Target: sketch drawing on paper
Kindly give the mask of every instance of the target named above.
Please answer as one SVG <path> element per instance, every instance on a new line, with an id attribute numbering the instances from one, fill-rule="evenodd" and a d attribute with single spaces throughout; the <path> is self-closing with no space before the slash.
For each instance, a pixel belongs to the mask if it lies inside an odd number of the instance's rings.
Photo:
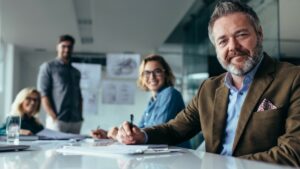
<path id="1" fill-rule="evenodd" d="M 102 101 L 103 104 L 115 104 L 130 105 L 134 104 L 134 100 L 135 92 L 136 87 L 134 82 L 130 82 L 113 80 L 104 80 L 102 84 L 103 88 Z"/>
<path id="2" fill-rule="evenodd" d="M 107 57 L 107 73 L 108 77 L 112 77 L 131 78 L 137 78 L 138 74 L 138 67 L 140 60 L 140 55 L 136 54 L 108 54 Z"/>
<path id="3" fill-rule="evenodd" d="M 134 69 L 136 69 L 137 65 L 137 63 L 131 58 L 123 58 L 125 59 L 120 59 L 112 69 L 113 69 L 113 73 L 118 76 L 125 75 L 127 75 L 133 73 Z"/>

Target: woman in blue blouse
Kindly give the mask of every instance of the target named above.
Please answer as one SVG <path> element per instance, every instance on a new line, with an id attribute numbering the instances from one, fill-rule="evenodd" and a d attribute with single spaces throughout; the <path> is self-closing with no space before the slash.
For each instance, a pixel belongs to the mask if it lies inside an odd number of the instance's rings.
<path id="1" fill-rule="evenodd" d="M 170 67 L 163 57 L 158 55 L 148 55 L 142 62 L 140 66 L 139 73 L 139 77 L 137 81 L 137 85 L 143 90 L 152 92 L 152 96 L 144 112 L 141 120 L 139 123 L 139 127 L 143 128 L 145 127 L 149 127 L 160 124 L 165 123 L 172 119 L 185 107 L 183 99 L 180 93 L 173 87 L 175 83 L 175 77 Z M 111 138 L 115 139 L 118 128 L 114 127 L 107 132 L 101 129 L 98 129 L 92 132 L 92 136 L 98 138 Z M 188 141 L 178 146 L 189 148 L 190 147 Z"/>
<path id="2" fill-rule="evenodd" d="M 151 127 L 151 126 L 164 123 L 175 117 L 179 111 L 180 111 L 185 107 L 184 102 L 180 93 L 173 87 L 175 82 L 175 78 L 170 67 L 163 57 L 156 55 L 148 55 L 142 62 L 140 66 L 139 77 L 137 83 L 140 88 L 146 91 L 150 91 L 152 93 L 152 97 L 151 97 L 147 107 L 144 112 L 141 120 L 138 126 L 142 128 L 147 127 Z"/>

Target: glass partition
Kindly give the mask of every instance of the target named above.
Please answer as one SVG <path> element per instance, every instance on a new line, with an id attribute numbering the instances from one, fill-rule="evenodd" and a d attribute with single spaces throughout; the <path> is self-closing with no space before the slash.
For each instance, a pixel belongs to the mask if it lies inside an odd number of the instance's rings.
<path id="1" fill-rule="evenodd" d="M 206 78 L 210 76 L 214 76 L 223 72 L 224 72 L 217 60 L 216 57 L 214 48 L 210 42 L 208 38 L 208 33 L 207 29 L 210 15 L 215 5 L 216 1 L 212 1 L 204 3 L 201 1 L 196 1 L 202 5 L 198 5 L 198 11 L 189 16 L 185 16 L 190 19 L 184 25 L 183 59 L 183 65 L 185 65 L 183 72 L 184 81 L 186 86 L 183 91 L 186 100 L 190 100 L 197 90 L 200 84 Z M 272 57 L 279 58 L 280 51 L 279 44 L 279 22 L 278 7 L 279 3 L 278 0 L 267 0 L 269 1 L 261 0 L 243 0 L 246 2 L 256 11 L 261 21 L 262 26 L 264 31 L 264 41 L 263 46 L 265 51 Z"/>
<path id="2" fill-rule="evenodd" d="M 4 74 L 4 70 L 3 57 L 3 53 L 4 55 L 3 51 L 4 47 L 3 49 L 3 44 L 0 39 L 0 93 L 2 93 L 3 89 L 3 85 L 4 81 L 3 79 L 4 77 L 3 72 Z"/>
<path id="3" fill-rule="evenodd" d="M 0 0 L 0 111 L 3 112 L 4 110 L 4 96 L 3 92 L 4 84 L 4 65 L 3 61 L 4 55 L 3 57 L 4 53 L 3 39 L 2 41 L 3 32 L 2 34 L 3 30 L 2 28 L 3 26 L 3 17 L 2 10 L 3 12 L 2 8 L 3 8 L 2 0 Z M 0 112 L 0 119 L 2 122 L 2 115 Z"/>

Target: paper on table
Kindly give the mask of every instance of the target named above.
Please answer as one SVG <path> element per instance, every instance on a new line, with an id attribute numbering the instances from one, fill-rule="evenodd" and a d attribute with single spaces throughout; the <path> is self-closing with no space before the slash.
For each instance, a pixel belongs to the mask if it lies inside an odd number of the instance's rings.
<path id="1" fill-rule="evenodd" d="M 20 135 L 19 138 L 20 141 L 33 141 L 38 140 L 38 136 L 34 135 Z M 5 136 L 0 136 L 0 141 L 6 141 L 7 137 Z"/>
<path id="2" fill-rule="evenodd" d="M 103 139 L 91 138 L 87 138 L 83 140 L 84 142 L 89 143 L 98 143 L 100 144 L 95 144 L 93 145 L 105 146 L 109 145 L 113 143 L 118 143 L 116 140 L 112 139 Z"/>
<path id="3" fill-rule="evenodd" d="M 77 134 L 65 133 L 61 132 L 48 129 L 44 128 L 46 129 L 44 129 L 36 134 L 36 135 L 39 136 L 40 141 L 41 140 L 60 140 L 77 139 L 81 139 L 79 140 L 86 138 L 86 136 L 81 135 Z"/>
<path id="4" fill-rule="evenodd" d="M 17 145 L 2 143 L 0 143 L 0 152 L 15 151 L 24 150 L 30 148 L 30 146 L 28 145 Z"/>
<path id="5" fill-rule="evenodd" d="M 61 153 L 78 154 L 90 155 L 105 156 L 128 155 L 150 153 L 168 153 L 176 151 L 181 151 L 181 149 L 168 149 L 168 145 L 159 145 L 160 148 L 150 148 L 154 146 L 152 145 L 126 145 L 112 144 L 114 145 L 102 146 L 65 146 L 62 148 L 56 150 Z"/>

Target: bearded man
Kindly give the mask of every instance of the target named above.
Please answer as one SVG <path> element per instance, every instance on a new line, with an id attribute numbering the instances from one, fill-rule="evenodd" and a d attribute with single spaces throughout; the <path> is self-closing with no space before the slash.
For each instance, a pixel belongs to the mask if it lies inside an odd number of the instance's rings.
<path id="1" fill-rule="evenodd" d="M 294 166 L 300 167 L 300 68 L 291 64 L 279 62 L 263 52 L 262 42 L 263 40 L 263 33 L 258 16 L 251 7 L 238 1 L 229 0 L 218 2 L 212 15 L 208 27 L 210 40 L 214 44 L 218 60 L 227 72 L 219 76 L 210 78 L 202 83 L 196 95 L 184 110 L 179 113 L 176 118 L 165 124 L 143 129 L 136 127 L 130 127 L 129 122 L 124 122 L 120 127 L 117 137 L 120 142 L 127 144 L 139 144 L 143 143 L 152 144 L 176 144 L 189 139 L 200 131 L 202 131 L 205 139 L 205 147 L 207 152 L 215 153 L 247 159 Z"/>

